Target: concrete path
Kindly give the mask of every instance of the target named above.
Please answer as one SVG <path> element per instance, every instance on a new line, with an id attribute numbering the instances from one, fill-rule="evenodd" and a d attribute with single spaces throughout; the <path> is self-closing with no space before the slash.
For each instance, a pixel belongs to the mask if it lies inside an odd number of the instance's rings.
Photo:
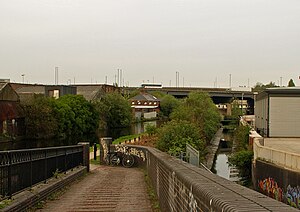
<path id="1" fill-rule="evenodd" d="M 139 211 L 148 212 L 152 211 L 144 177 L 144 174 L 141 169 L 135 168 L 129 168 L 105 166 L 91 166 L 92 170 L 85 178 L 69 187 L 65 193 L 57 200 L 47 202 L 43 209 L 37 210 L 45 212 L 52 211 L 56 212 L 75 211 L 81 212 L 86 211 L 120 211 L 124 212 Z"/>
<path id="2" fill-rule="evenodd" d="M 207 147 L 207 152 L 208 152 L 206 156 L 206 162 L 205 166 L 210 170 L 212 169 L 213 164 L 215 155 L 218 149 L 221 137 L 223 136 L 222 131 L 223 133 L 223 128 L 220 128 L 216 133 L 214 137 L 211 142 L 211 145 Z"/>

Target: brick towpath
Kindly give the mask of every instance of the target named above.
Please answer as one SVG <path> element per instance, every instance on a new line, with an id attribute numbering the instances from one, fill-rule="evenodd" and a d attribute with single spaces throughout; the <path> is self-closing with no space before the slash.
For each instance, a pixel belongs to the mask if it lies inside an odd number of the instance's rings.
<path id="1" fill-rule="evenodd" d="M 105 166 L 98 166 L 95 168 L 93 167 L 91 172 L 80 181 L 74 184 L 70 187 L 67 190 L 58 200 L 48 201 L 42 209 L 38 210 L 43 212 L 52 211 L 56 212 L 73 211 L 78 211 L 82 212 L 91 211 L 121 211 L 125 212 L 138 211 L 148 212 L 152 211 L 144 177 L 144 173 L 138 168 L 129 168 Z"/>

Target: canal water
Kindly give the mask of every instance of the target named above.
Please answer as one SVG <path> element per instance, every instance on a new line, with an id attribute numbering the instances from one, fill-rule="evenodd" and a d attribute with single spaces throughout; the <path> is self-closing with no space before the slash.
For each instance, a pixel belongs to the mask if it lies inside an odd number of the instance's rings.
<path id="1" fill-rule="evenodd" d="M 220 141 L 220 143 L 215 159 L 213 168 L 213 172 L 219 176 L 234 182 L 239 182 L 239 173 L 237 168 L 229 164 L 228 159 L 228 158 L 232 152 L 232 142 L 230 142 L 231 138 L 231 135 L 226 134 L 222 134 L 225 141 Z"/>
<path id="2" fill-rule="evenodd" d="M 41 148 L 48 147 L 61 146 L 65 146 L 74 144 L 75 143 L 70 140 L 48 139 L 42 139 L 38 140 L 24 140 L 18 141 L 0 142 L 0 151 L 14 150 L 19 149 Z M 100 137 L 111 137 L 114 139 L 118 138 L 122 136 L 133 134 L 139 134 L 145 132 L 146 125 L 150 125 L 157 126 L 161 123 L 158 121 L 150 121 L 148 122 L 141 122 L 132 124 L 130 127 L 126 128 L 117 128 L 105 131 L 100 132 Z"/>

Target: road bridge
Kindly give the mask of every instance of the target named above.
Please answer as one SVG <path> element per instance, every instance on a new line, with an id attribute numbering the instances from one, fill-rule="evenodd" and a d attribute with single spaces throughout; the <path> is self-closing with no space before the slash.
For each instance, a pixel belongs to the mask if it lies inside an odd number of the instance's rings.
<path id="1" fill-rule="evenodd" d="M 138 89 L 142 89 L 147 92 L 153 92 L 157 91 L 162 92 L 162 93 L 171 95 L 177 98 L 184 98 L 188 96 L 190 92 L 196 91 L 200 91 L 207 92 L 210 96 L 215 104 L 220 104 L 231 103 L 233 99 L 243 100 L 247 100 L 249 108 L 250 114 L 254 114 L 254 102 L 256 94 L 256 93 L 251 91 L 247 91 L 239 90 L 235 90 L 227 88 L 216 88 L 194 87 L 171 87 L 151 88 L 147 88 L 129 87 L 125 88 L 124 86 L 123 91 L 123 92 L 128 93 L 133 92 L 133 91 Z"/>
<path id="2" fill-rule="evenodd" d="M 131 153 L 135 155 L 138 167 L 143 167 L 151 181 L 159 202 L 161 211 L 266 211 L 297 211 L 296 209 L 249 189 L 213 174 L 205 170 L 184 162 L 154 148 L 141 146 L 133 146 L 129 146 Z M 149 211 L 149 201 L 146 196 L 143 182 L 143 173 L 141 169 L 133 168 L 125 169 L 122 167 L 110 167 L 102 166 L 97 172 L 93 172 L 74 185 L 76 189 L 70 188 L 72 194 L 67 194 L 62 196 L 63 201 L 67 211 L 101 211 L 101 206 L 103 211 L 129 211 Z M 38 198 L 45 196 L 31 189 L 32 195 L 36 195 L 29 201 L 24 201 L 24 196 L 18 200 L 24 204 L 31 204 Z M 13 197 L 13 201 L 9 208 L 14 206 L 14 211 L 18 211 L 16 206 L 18 199 Z M 53 209 L 58 210 L 63 207 L 62 203 L 53 203 Z M 45 211 L 53 211 L 50 206 L 45 206 Z M 89 183 L 90 176 L 94 176 L 94 180 Z M 83 158 L 90 154 L 83 153 Z M 128 174 L 124 174 L 124 169 Z M 49 185 L 46 185 L 50 191 Z M 43 187 L 40 191 L 44 191 Z"/>

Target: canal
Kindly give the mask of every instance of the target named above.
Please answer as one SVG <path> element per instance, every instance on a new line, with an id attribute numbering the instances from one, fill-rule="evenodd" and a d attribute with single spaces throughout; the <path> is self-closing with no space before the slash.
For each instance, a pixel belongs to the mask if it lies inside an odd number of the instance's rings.
<path id="1" fill-rule="evenodd" d="M 228 159 L 230 155 L 231 153 L 232 155 L 232 135 L 229 133 L 223 133 L 223 136 L 220 142 L 218 150 L 216 154 L 212 171 L 219 176 L 234 182 L 239 182 L 240 178 L 239 177 L 239 172 L 237 168 L 229 164 Z"/>
<path id="2" fill-rule="evenodd" d="M 51 139 L 47 139 L 31 140 L 25 139 L 20 141 L 16 141 L 0 142 L 0 151 L 3 151 L 20 149 L 41 148 L 59 146 L 65 146 L 74 144 L 74 141 L 70 140 Z M 150 121 L 146 122 L 142 122 L 134 123 L 129 127 L 125 128 L 117 128 L 109 130 L 102 131 L 99 133 L 99 137 L 111 137 L 114 139 L 118 138 L 122 136 L 134 134 L 139 134 L 145 132 L 145 129 L 147 125 L 159 126 L 161 122 L 157 121 Z M 92 142 L 94 141 L 89 141 Z"/>

